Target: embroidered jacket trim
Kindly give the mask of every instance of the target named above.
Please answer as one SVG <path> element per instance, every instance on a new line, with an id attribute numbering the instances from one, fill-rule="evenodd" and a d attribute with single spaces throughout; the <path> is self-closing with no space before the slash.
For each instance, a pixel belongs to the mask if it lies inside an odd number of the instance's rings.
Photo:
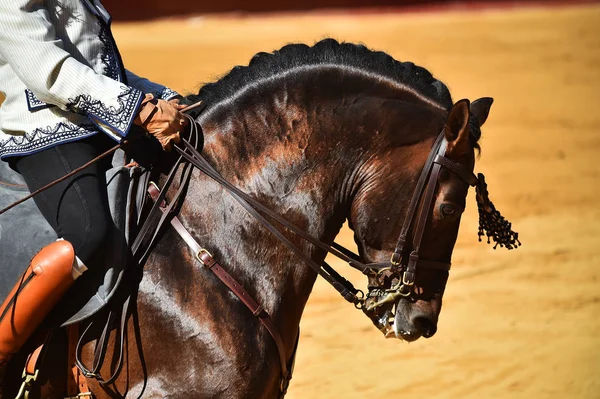
<path id="1" fill-rule="evenodd" d="M 117 100 L 120 107 L 108 106 L 99 100 L 95 100 L 89 95 L 80 95 L 73 99 L 69 99 L 68 107 L 76 112 L 85 114 L 91 119 L 94 124 L 107 126 L 114 132 L 119 134 L 120 136 L 125 137 L 135 118 L 138 109 L 145 95 L 141 91 L 131 87 L 126 86 L 122 86 L 122 93 L 118 95 Z"/>
<path id="2" fill-rule="evenodd" d="M 97 128 L 91 124 L 84 124 L 78 125 L 67 122 L 61 122 L 54 126 L 49 126 L 45 128 L 37 128 L 23 136 L 12 136 L 8 139 L 0 143 L 0 159 L 15 156 L 25 156 L 56 145 L 78 140 L 98 133 Z"/>
<path id="3" fill-rule="evenodd" d="M 36 95 L 29 89 L 26 89 L 25 92 L 28 108 L 30 112 L 34 112 L 42 109 L 49 108 L 54 106 L 53 104 L 49 104 L 38 99 Z"/>

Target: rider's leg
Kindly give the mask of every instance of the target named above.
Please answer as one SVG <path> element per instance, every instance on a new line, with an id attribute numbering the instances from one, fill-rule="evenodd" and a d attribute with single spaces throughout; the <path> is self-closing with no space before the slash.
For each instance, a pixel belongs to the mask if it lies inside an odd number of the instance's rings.
<path id="1" fill-rule="evenodd" d="M 18 282 L 10 295 L 0 309 L 0 375 L 0 382 L 2 375 L 2 363 L 6 364 L 12 354 L 16 353 L 66 291 L 80 273 L 86 270 L 85 265 L 89 265 L 102 244 L 109 230 L 111 222 L 107 199 L 105 173 L 107 165 L 100 162 L 94 164 L 70 178 L 41 193 L 33 198 L 36 204 L 62 241 L 58 241 L 43 249 L 34 258 L 25 274 L 25 280 Z M 57 179 L 94 158 L 113 143 L 107 137 L 102 136 L 64 144 L 21 158 L 13 163 L 24 178 L 30 190 L 33 191 Z M 17 291 L 16 302 L 12 299 Z"/>
<path id="2" fill-rule="evenodd" d="M 59 240 L 45 247 L 35 256 L 19 281 L 0 308 L 0 363 L 7 363 L 9 358 L 20 348 L 54 306 L 85 268 L 82 264 L 78 264 L 72 245 L 67 241 Z"/>

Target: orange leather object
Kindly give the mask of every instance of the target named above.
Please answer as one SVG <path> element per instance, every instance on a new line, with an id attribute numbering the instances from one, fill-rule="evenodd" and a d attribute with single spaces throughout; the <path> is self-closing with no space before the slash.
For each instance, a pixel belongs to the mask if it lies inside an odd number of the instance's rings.
<path id="1" fill-rule="evenodd" d="M 69 242 L 61 240 L 44 247 L 32 260 L 26 271 L 23 282 L 19 281 L 0 308 L 0 360 L 17 352 L 74 282 L 71 271 L 75 258 L 74 249 Z"/>

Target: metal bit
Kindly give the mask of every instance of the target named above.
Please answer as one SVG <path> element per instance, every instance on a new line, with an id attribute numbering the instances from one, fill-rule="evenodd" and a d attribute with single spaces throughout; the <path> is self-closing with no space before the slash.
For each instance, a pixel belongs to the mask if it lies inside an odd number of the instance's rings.
<path id="1" fill-rule="evenodd" d="M 397 298 L 401 297 L 403 295 L 399 292 L 394 290 L 386 294 L 383 298 L 378 301 L 367 306 L 366 309 L 368 311 L 372 310 L 384 304 L 391 302 L 395 302 Z"/>

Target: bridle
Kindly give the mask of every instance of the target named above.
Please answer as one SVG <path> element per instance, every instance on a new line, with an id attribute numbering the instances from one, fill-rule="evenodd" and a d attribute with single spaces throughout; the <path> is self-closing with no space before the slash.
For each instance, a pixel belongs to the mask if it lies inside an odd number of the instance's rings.
<path id="1" fill-rule="evenodd" d="M 396 277 L 396 283 L 386 290 L 384 298 L 370 303 L 364 310 L 369 311 L 388 302 L 393 302 L 400 297 L 410 297 L 414 291 L 414 286 L 418 268 L 449 271 L 452 263 L 429 259 L 423 259 L 420 255 L 421 244 L 430 211 L 434 200 L 435 190 L 441 170 L 445 168 L 458 176 L 471 186 L 477 186 L 478 178 L 471 172 L 445 156 L 447 145 L 444 129 L 435 141 L 418 180 L 409 205 L 407 213 L 394 251 L 389 262 L 381 264 L 370 264 L 364 265 L 373 269 L 375 265 L 378 267 L 377 274 L 388 270 L 388 277 Z M 381 289 L 370 290 L 368 297 L 381 297 Z M 422 205 L 419 212 L 418 206 L 422 201 Z M 409 235 L 412 230 L 412 237 Z"/>
<path id="2" fill-rule="evenodd" d="M 474 187 L 479 180 L 474 174 L 445 156 L 446 144 L 443 129 L 434 143 L 415 188 L 396 248 L 389 262 L 371 263 L 361 263 L 359 255 L 336 243 L 327 244 L 301 230 L 224 179 L 196 149 L 188 140 L 182 140 L 182 146 L 175 146 L 175 149 L 183 159 L 217 182 L 226 190 L 254 217 L 283 243 L 337 290 L 343 298 L 352 303 L 358 308 L 362 309 L 365 301 L 364 293 L 356 288 L 326 263 L 318 265 L 279 231 L 266 217 L 273 219 L 279 224 L 321 249 L 337 257 L 368 276 L 387 270 L 400 276 L 398 285 L 390 289 L 399 296 L 410 297 L 418 268 L 450 271 L 450 263 L 433 260 L 420 259 L 419 252 L 426 224 L 435 193 L 435 189 L 442 166 L 455 174 Z M 190 116 L 191 138 L 198 134 L 198 127 Z M 409 233 L 414 223 L 415 227 L 412 242 L 412 247 L 408 246 Z M 424 197 L 422 208 L 417 217 L 418 205 L 421 201 Z M 406 256 L 409 249 L 413 250 Z"/>

